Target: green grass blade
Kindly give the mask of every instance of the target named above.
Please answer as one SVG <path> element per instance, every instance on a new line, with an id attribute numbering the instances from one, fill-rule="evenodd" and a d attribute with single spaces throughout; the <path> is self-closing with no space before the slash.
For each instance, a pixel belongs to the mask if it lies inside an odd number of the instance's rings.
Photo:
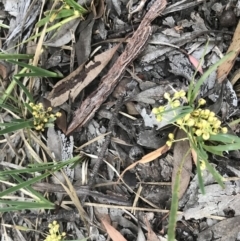
<path id="1" fill-rule="evenodd" d="M 26 95 L 30 101 L 30 102 L 34 102 L 32 94 L 29 92 L 27 88 L 23 85 L 21 81 L 17 80 L 19 79 L 15 77 L 12 79 L 16 82 Z"/>
<path id="2" fill-rule="evenodd" d="M 39 203 L 37 203 L 34 207 L 30 207 L 30 205 L 27 205 L 31 202 L 25 202 L 25 205 L 24 206 L 18 205 L 20 206 L 13 206 L 5 208 L 0 208 L 0 212 L 4 212 L 17 211 L 28 209 L 54 209 L 55 207 L 55 205 L 51 205 L 51 206 L 45 204 Z M 8 203 L 9 205 L 12 203 Z"/>
<path id="3" fill-rule="evenodd" d="M 31 59 L 35 56 L 34 55 L 30 54 L 10 54 L 0 53 L 0 60 L 8 60 L 23 59 Z"/>
<path id="4" fill-rule="evenodd" d="M 19 189 L 24 188 L 41 180 L 44 178 L 45 178 L 51 174 L 52 173 L 48 172 L 46 173 L 41 175 L 33 178 L 17 185 L 9 188 L 7 190 L 0 192 L 0 198 L 4 196 L 8 195 L 19 190 Z"/>
<path id="5" fill-rule="evenodd" d="M 211 73 L 216 70 L 219 66 L 230 58 L 236 52 L 231 51 L 223 57 L 223 58 L 213 65 L 203 74 L 194 87 L 191 94 L 190 92 L 190 95 L 191 97 L 189 102 L 190 106 L 191 106 L 196 98 L 201 87 L 204 82 Z"/>
<path id="6" fill-rule="evenodd" d="M 24 67 L 28 69 L 33 71 L 33 72 L 38 74 L 39 77 L 56 77 L 61 78 L 64 76 L 44 69 L 31 65 L 21 62 L 13 60 L 9 60 L 7 61 L 13 64 L 20 65 L 18 66 Z M 17 76 L 20 75 L 20 77 L 25 76 L 25 74 L 21 74 L 21 73 L 15 76 L 19 77 Z"/>
<path id="7" fill-rule="evenodd" d="M 52 205 L 52 203 L 43 197 L 40 193 L 35 190 L 30 186 L 26 187 L 26 189 L 27 190 L 39 199 L 39 203 L 40 202 L 47 204 Z M 22 183 L 26 181 L 24 181 L 17 175 L 13 174 L 11 175 L 12 177 L 13 178 L 19 182 L 17 183 Z M 38 201 L 37 199 L 36 201 Z"/>
<path id="8" fill-rule="evenodd" d="M 223 178 L 215 169 L 208 161 L 209 160 L 204 160 L 206 165 L 207 170 L 211 173 L 214 178 L 223 189 L 224 187 Z"/>
<path id="9" fill-rule="evenodd" d="M 198 154 L 197 163 L 197 170 L 198 184 L 202 194 L 205 194 L 205 190 L 203 181 L 202 172 L 200 165 L 200 161 L 199 156 Z"/>
<path id="10" fill-rule="evenodd" d="M 25 128 L 31 128 L 35 125 L 33 125 L 33 121 L 31 120 L 27 121 L 21 123 L 18 123 L 12 126 L 6 128 L 2 130 L 0 130 L 0 135 L 6 134 L 12 132 Z"/>

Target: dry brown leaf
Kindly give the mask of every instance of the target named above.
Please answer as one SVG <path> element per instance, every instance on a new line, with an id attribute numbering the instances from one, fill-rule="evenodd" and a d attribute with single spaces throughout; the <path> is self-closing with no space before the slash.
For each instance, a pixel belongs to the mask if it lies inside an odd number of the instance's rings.
<path id="1" fill-rule="evenodd" d="M 120 179 L 121 179 L 126 171 L 131 169 L 135 167 L 138 164 L 142 164 L 150 162 L 154 160 L 169 150 L 169 147 L 166 145 L 163 146 L 156 150 L 144 156 L 143 156 L 141 160 L 135 162 L 126 168 L 122 173 L 119 178 Z"/>
<path id="2" fill-rule="evenodd" d="M 183 158 L 185 158 L 185 160 L 182 169 L 180 181 L 179 194 L 179 199 L 182 197 L 186 190 L 188 186 L 190 179 L 192 167 L 192 162 L 191 151 L 186 157 L 186 153 L 189 151 L 190 145 L 189 147 L 189 142 L 190 141 L 187 140 L 183 141 L 179 141 L 174 145 L 173 158 L 173 163 L 172 182 L 172 189 L 173 189 L 176 177 L 177 174 L 181 165 Z M 182 130 L 178 130 L 175 139 L 178 140 L 186 137 L 186 133 Z"/>
<path id="3" fill-rule="evenodd" d="M 104 12 L 104 1 L 102 0 L 94 0 L 93 2 L 92 0 L 91 7 L 92 10 L 94 15 L 94 19 L 98 19 L 101 18 Z"/>
<path id="4" fill-rule="evenodd" d="M 121 234 L 120 232 L 119 232 L 112 226 L 110 224 L 107 220 L 103 218 L 104 219 L 101 219 L 102 224 L 103 224 L 106 229 L 107 232 L 113 241 L 127 241 Z"/>
<path id="5" fill-rule="evenodd" d="M 218 68 L 217 73 L 217 78 L 219 83 L 220 83 L 226 78 L 233 66 L 238 55 L 239 55 L 240 49 L 240 20 L 235 30 L 234 36 L 233 37 L 232 42 L 228 49 L 227 53 L 228 53 L 232 51 L 235 53 L 233 55 L 229 56 L 228 60 L 220 65 Z"/>
<path id="6" fill-rule="evenodd" d="M 2 80 L 6 79 L 8 75 L 8 71 L 9 73 L 7 66 L 8 65 L 5 65 L 1 60 L 0 65 L 0 78 L 2 78 Z"/>
<path id="7" fill-rule="evenodd" d="M 146 215 L 144 219 L 144 220 L 146 224 L 148 232 L 147 237 L 147 241 L 160 241 L 156 234 L 154 233 L 147 218 L 146 219 Z"/>
<path id="8" fill-rule="evenodd" d="M 51 101 L 51 105 L 54 107 L 58 106 L 64 103 L 70 97 L 74 100 L 81 91 L 82 90 L 94 80 L 102 70 L 109 62 L 112 58 L 117 49 L 118 49 L 119 45 L 116 45 L 116 46 L 94 57 L 94 61 L 90 61 L 84 68 L 84 64 L 80 66 L 73 72 L 68 76 L 57 83 L 52 90 L 47 98 Z"/>

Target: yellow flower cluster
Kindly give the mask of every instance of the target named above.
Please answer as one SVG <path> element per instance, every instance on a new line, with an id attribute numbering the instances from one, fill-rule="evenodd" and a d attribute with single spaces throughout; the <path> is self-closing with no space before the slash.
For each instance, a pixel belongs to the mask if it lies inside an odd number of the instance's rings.
<path id="1" fill-rule="evenodd" d="M 180 92 L 175 92 L 173 97 L 171 98 L 169 93 L 165 93 L 164 96 L 164 98 L 168 100 L 168 104 L 169 104 L 171 108 L 176 108 L 180 106 L 181 104 L 180 99 L 182 99 L 186 100 L 186 92 L 183 90 L 178 91 Z M 152 111 L 156 116 L 157 121 L 162 121 L 164 110 L 165 112 L 166 106 L 161 106 L 157 108 L 153 108 Z"/>
<path id="2" fill-rule="evenodd" d="M 44 131 L 44 127 L 45 128 L 47 123 L 50 123 L 56 120 L 56 118 L 61 116 L 61 114 L 62 113 L 58 112 L 54 114 L 51 107 L 48 107 L 46 111 L 41 103 L 37 104 L 31 103 L 28 105 L 32 108 L 32 112 L 35 129 L 39 131 Z"/>
<path id="3" fill-rule="evenodd" d="M 65 232 L 61 233 L 59 231 L 59 223 L 58 225 L 57 221 L 52 221 L 54 222 L 48 225 L 49 229 L 49 233 L 45 239 L 44 241 L 59 241 L 63 240 L 66 235 L 66 233 Z"/>
<path id="4" fill-rule="evenodd" d="M 198 104 L 196 108 L 192 112 L 187 114 L 183 117 L 176 120 L 176 124 L 181 128 L 189 131 L 191 127 L 191 132 L 197 137 L 202 137 L 203 140 L 208 140 L 210 137 L 210 135 L 215 135 L 219 133 L 227 133 L 227 127 L 221 127 L 221 121 L 216 117 L 214 112 L 213 112 L 208 109 L 202 109 L 198 107 L 205 105 L 206 101 L 202 98 L 198 100 Z M 168 102 L 172 108 L 180 106 L 179 98 L 185 98 L 186 93 L 183 90 L 174 94 L 173 98 L 170 98 L 169 93 L 165 93 L 164 97 L 168 100 Z M 161 122 L 166 107 L 161 106 L 157 108 L 153 108 L 152 112 L 156 115 L 156 119 Z M 166 144 L 170 147 L 175 138 L 172 133 L 169 134 L 169 139 Z"/>

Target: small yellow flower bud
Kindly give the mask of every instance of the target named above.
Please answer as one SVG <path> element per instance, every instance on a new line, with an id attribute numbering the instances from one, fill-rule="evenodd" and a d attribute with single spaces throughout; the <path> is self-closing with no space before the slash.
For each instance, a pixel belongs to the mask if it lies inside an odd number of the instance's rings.
<path id="1" fill-rule="evenodd" d="M 168 100 L 170 100 L 170 94 L 166 92 L 165 94 L 164 92 L 164 98 Z"/>
<path id="2" fill-rule="evenodd" d="M 162 116 L 160 115 L 159 114 L 156 118 L 157 121 L 161 122 L 162 120 Z"/>
<path id="3" fill-rule="evenodd" d="M 196 117 L 199 116 L 200 112 L 199 110 L 194 110 L 196 111 L 193 111 L 192 115 Z"/>
<path id="4" fill-rule="evenodd" d="M 175 100 L 172 104 L 174 108 L 175 106 L 175 108 L 180 106 L 180 101 L 179 100 Z"/>
<path id="5" fill-rule="evenodd" d="M 189 127 L 194 126 L 195 122 L 194 119 L 190 118 L 187 122 L 187 124 Z"/>
<path id="6" fill-rule="evenodd" d="M 174 94 L 174 98 L 178 99 L 179 98 L 180 98 L 179 92 L 175 92 Z"/>
<path id="7" fill-rule="evenodd" d="M 158 109 L 159 113 L 162 113 L 165 109 L 165 107 L 164 106 L 160 106 Z"/>
<path id="8" fill-rule="evenodd" d="M 58 112 L 54 115 L 57 117 L 61 117 L 63 115 L 59 112 Z"/>
<path id="9" fill-rule="evenodd" d="M 168 147 L 171 147 L 172 143 L 172 141 L 167 141 L 166 144 Z"/>
<path id="10" fill-rule="evenodd" d="M 210 110 L 209 109 L 205 109 L 204 112 L 205 115 L 209 116 L 210 112 Z"/>
<path id="11" fill-rule="evenodd" d="M 210 134 L 208 133 L 204 133 L 203 132 L 202 137 L 204 140 L 208 140 L 210 138 Z"/>
<path id="12" fill-rule="evenodd" d="M 156 115 L 157 114 L 159 113 L 158 107 L 157 109 L 156 107 L 152 109 L 152 113 Z"/>
<path id="13" fill-rule="evenodd" d="M 227 127 L 223 127 L 221 130 L 222 133 L 226 134 L 228 131 Z"/>
<path id="14" fill-rule="evenodd" d="M 183 119 L 181 118 L 176 121 L 176 122 L 178 125 L 182 125 L 183 123 Z"/>
<path id="15" fill-rule="evenodd" d="M 168 137 L 170 140 L 174 140 L 174 134 L 173 133 L 169 133 Z"/>
<path id="16" fill-rule="evenodd" d="M 186 92 L 184 90 L 180 90 L 179 93 L 180 98 L 181 97 L 185 97 L 186 96 Z"/>
<path id="17" fill-rule="evenodd" d="M 217 120 L 213 125 L 213 127 L 217 129 L 218 128 L 221 126 L 221 121 Z"/>
<path id="18" fill-rule="evenodd" d="M 34 103 L 30 102 L 29 105 L 31 107 L 33 107 Z"/>
<path id="19" fill-rule="evenodd" d="M 202 171 L 206 169 L 206 165 L 204 161 L 201 160 L 200 167 L 200 168 Z"/>
<path id="20" fill-rule="evenodd" d="M 197 136 L 201 136 L 202 134 L 202 130 L 198 129 L 195 131 L 195 133 Z"/>
<path id="21" fill-rule="evenodd" d="M 208 122 L 213 123 L 214 119 L 211 115 L 208 119 Z"/>
<path id="22" fill-rule="evenodd" d="M 199 106 L 205 105 L 206 104 L 206 100 L 202 98 L 201 97 L 198 101 Z"/>
<path id="23" fill-rule="evenodd" d="M 209 118 L 210 116 L 213 117 L 215 116 L 215 113 L 214 112 L 210 112 L 209 114 Z"/>
<path id="24" fill-rule="evenodd" d="M 48 112 L 52 111 L 52 107 L 48 107 L 47 110 Z"/>
<path id="25" fill-rule="evenodd" d="M 184 121 L 190 120 L 189 119 L 191 116 L 191 114 L 189 113 L 184 116 Z"/>

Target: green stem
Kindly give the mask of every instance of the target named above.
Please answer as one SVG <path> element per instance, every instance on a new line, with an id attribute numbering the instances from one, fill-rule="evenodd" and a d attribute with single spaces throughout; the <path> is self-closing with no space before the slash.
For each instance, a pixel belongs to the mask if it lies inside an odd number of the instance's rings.
<path id="1" fill-rule="evenodd" d="M 168 241 L 174 241 L 175 239 L 175 231 L 177 218 L 178 204 L 178 198 L 180 183 L 180 179 L 183 166 L 185 160 L 187 155 L 190 153 L 191 149 L 190 147 L 189 149 L 183 157 L 181 161 L 180 166 L 178 170 L 174 184 L 173 194 L 172 195 L 171 208 L 169 217 L 168 234 Z"/>

